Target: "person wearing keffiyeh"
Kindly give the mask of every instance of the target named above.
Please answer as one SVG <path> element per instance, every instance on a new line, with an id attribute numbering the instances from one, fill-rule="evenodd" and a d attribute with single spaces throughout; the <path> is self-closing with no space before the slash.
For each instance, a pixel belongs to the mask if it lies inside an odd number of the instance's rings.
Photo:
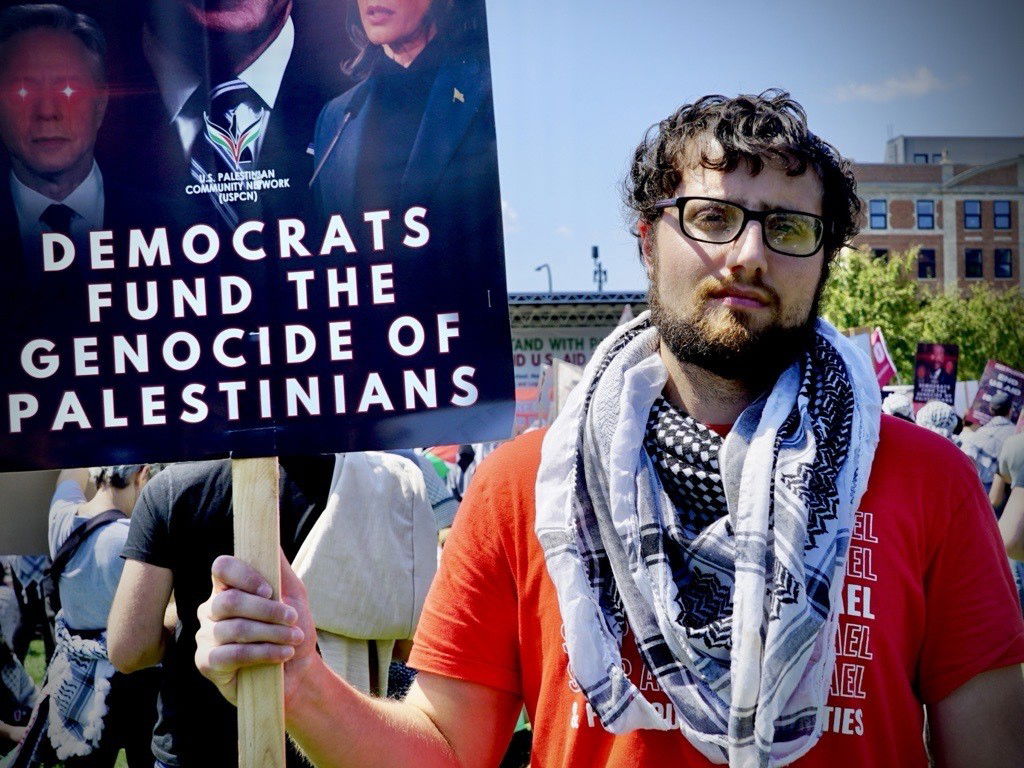
<path id="1" fill-rule="evenodd" d="M 200 608 L 197 664 L 228 698 L 235 696 L 235 672 L 250 664 L 285 661 L 286 715 L 292 737 L 318 765 L 496 765 L 523 703 L 534 726 L 532 766 L 728 765 L 737 768 L 929 765 L 929 749 L 939 766 L 1007 768 L 1024 764 L 1024 630 L 995 524 L 974 470 L 954 445 L 918 427 L 883 415 L 871 364 L 817 312 L 831 261 L 856 232 L 860 206 L 848 161 L 808 130 L 804 110 L 783 91 L 767 91 L 757 96 L 706 96 L 654 125 L 636 151 L 625 192 L 650 284 L 649 311 L 617 329 L 599 346 L 561 413 L 543 436 L 523 435 L 482 463 L 466 494 L 419 625 L 409 664 L 421 671 L 403 704 L 386 704 L 358 695 L 326 670 L 314 647 L 307 602 L 290 569 L 283 567 L 283 609 L 256 573 L 232 557 L 214 563 L 212 598 Z M 926 707 L 931 745 L 922 739 Z"/>
<path id="2" fill-rule="evenodd" d="M 64 545 L 88 521 L 101 515 L 110 516 L 105 524 L 88 531 L 59 575 L 60 608 L 55 621 L 56 650 L 48 665 L 43 693 L 48 697 L 46 736 L 57 758 L 68 768 L 106 768 L 115 764 L 123 748 L 130 768 L 153 765 L 148 736 L 155 721 L 157 669 L 127 676 L 117 672 L 108 656 L 106 622 L 123 567 L 122 552 L 128 531 L 128 519 L 153 469 L 150 465 L 131 464 L 61 471 L 50 507 L 48 525 L 51 556 L 56 561 Z M 95 485 L 95 494 L 85 499 L 90 477 Z"/>

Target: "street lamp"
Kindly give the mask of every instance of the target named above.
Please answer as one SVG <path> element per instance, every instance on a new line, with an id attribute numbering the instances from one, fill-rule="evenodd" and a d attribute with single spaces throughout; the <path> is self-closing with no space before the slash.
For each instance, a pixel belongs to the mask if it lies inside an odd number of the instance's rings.
<path id="1" fill-rule="evenodd" d="M 547 274 L 548 290 L 549 295 L 553 294 L 552 279 L 552 275 L 551 270 L 549 264 L 545 263 L 536 267 L 534 271 L 546 270 Z"/>
<path id="2" fill-rule="evenodd" d="M 598 292 L 602 292 L 604 284 L 607 279 L 607 273 L 599 259 L 599 250 L 597 244 L 592 247 L 592 258 L 594 262 L 594 266 L 593 279 L 597 286 Z"/>

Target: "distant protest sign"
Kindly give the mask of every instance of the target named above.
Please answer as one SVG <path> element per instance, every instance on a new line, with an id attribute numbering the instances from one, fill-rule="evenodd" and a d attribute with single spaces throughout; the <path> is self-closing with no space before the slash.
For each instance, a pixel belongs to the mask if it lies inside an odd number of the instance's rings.
<path id="1" fill-rule="evenodd" d="M 538 385 L 534 387 L 517 387 L 517 405 L 515 431 L 517 435 L 529 429 L 549 426 L 564 407 L 570 393 L 582 377 L 583 367 L 556 358 L 548 365 L 543 366 Z"/>
<path id="2" fill-rule="evenodd" d="M 310 0 L 263 5 L 266 56 L 239 74 L 229 51 L 212 48 L 202 12 L 158 15 L 150 3 L 67 3 L 72 11 L 87 11 L 106 38 L 106 82 L 96 80 L 92 68 L 62 59 L 59 91 L 24 76 L 18 47 L 4 58 L 4 144 L 0 204 L 5 272 L 0 291 L 0 471 L 228 456 L 253 457 L 493 440 L 511 434 L 514 398 L 489 62 L 483 1 L 460 2 L 452 21 L 425 49 L 417 111 L 391 115 L 380 46 L 348 38 L 344 0 Z M 77 144 L 57 142 L 24 152 L 16 128 L 41 91 L 70 109 Z M 46 201 L 39 175 L 61 175 L 61 161 L 70 167 L 66 201 Z"/>
<path id="3" fill-rule="evenodd" d="M 870 336 L 870 346 L 871 358 L 879 387 L 885 387 L 896 374 L 895 365 L 887 347 L 884 336 L 880 328 L 875 327 Z"/>
<path id="4" fill-rule="evenodd" d="M 913 402 L 924 403 L 931 400 L 937 400 L 953 406 L 955 402 L 955 395 L 959 350 L 957 345 L 921 342 L 917 346 L 915 361 L 915 369 Z"/>
<path id="5" fill-rule="evenodd" d="M 610 326 L 594 328 L 537 328 L 517 329 L 513 330 L 513 355 L 516 387 L 537 387 L 544 367 L 549 366 L 556 360 L 582 367 L 588 362 L 599 344 L 613 330 Z"/>
<path id="6" fill-rule="evenodd" d="M 965 421 L 983 424 L 987 423 L 991 417 L 990 404 L 992 397 L 998 393 L 1004 393 L 1010 398 L 1011 406 L 1008 418 L 1012 421 L 1016 421 L 1024 408 L 1024 373 L 997 361 L 989 359 L 986 364 L 978 389 L 970 408 L 965 415 Z"/>

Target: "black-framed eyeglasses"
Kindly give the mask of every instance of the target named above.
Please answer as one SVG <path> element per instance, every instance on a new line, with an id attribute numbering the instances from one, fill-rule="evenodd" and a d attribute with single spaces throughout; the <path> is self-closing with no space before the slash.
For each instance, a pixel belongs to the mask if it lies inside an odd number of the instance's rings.
<path id="1" fill-rule="evenodd" d="M 655 207 L 659 209 L 674 207 L 678 209 L 681 229 L 687 237 L 701 242 L 723 244 L 736 240 L 751 219 L 761 224 L 763 244 L 771 250 L 786 255 L 796 257 L 810 257 L 821 247 L 825 230 L 825 220 L 820 216 L 805 212 L 778 209 L 763 211 L 753 211 L 730 201 L 705 197 L 681 197 L 656 201 Z"/>

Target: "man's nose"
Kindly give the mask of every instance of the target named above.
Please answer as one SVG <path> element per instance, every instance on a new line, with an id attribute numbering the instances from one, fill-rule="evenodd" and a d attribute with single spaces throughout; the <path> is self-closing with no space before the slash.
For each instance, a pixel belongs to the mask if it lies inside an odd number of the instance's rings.
<path id="1" fill-rule="evenodd" d="M 726 265 L 730 272 L 748 272 L 752 275 L 765 272 L 767 267 L 767 254 L 763 239 L 763 233 L 762 224 L 757 221 L 748 221 L 744 229 L 731 244 L 728 252 Z"/>
<path id="2" fill-rule="evenodd" d="M 67 98 L 64 94 L 51 88 L 42 88 L 36 93 L 32 103 L 32 115 L 35 119 L 48 120 L 54 120 L 59 119 L 63 114 L 63 104 L 61 100 Z"/>

